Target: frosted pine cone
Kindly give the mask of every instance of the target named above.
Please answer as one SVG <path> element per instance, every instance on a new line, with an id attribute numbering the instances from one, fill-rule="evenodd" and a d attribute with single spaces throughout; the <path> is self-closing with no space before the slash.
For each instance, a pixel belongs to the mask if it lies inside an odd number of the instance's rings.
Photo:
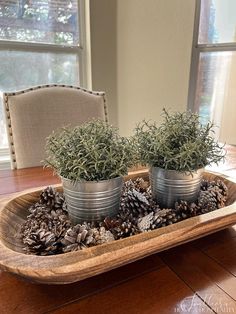
<path id="1" fill-rule="evenodd" d="M 95 243 L 96 245 L 101 244 L 108 242 L 114 241 L 115 239 L 111 231 L 107 230 L 103 227 L 99 227 L 101 228 L 94 228 L 93 231 L 94 232 L 93 236 L 95 240 Z"/>
<path id="2" fill-rule="evenodd" d="M 137 225 L 140 231 L 142 232 L 147 231 L 151 229 L 151 225 L 153 224 L 154 214 L 153 212 L 152 212 L 147 215 L 139 219 L 138 223 Z"/>
<path id="3" fill-rule="evenodd" d="M 180 219 L 173 209 L 163 209 L 156 212 L 152 212 L 149 214 L 139 219 L 137 226 L 141 232 L 151 230 L 169 225 L 178 222 Z"/>
<path id="4" fill-rule="evenodd" d="M 145 193 L 147 190 L 149 186 L 148 182 L 146 181 L 144 181 L 144 179 L 140 177 L 141 178 L 134 179 L 136 180 L 131 180 L 131 179 L 125 182 L 124 185 L 123 192 L 126 193 L 130 190 L 134 189 L 141 193 Z"/>
<path id="5" fill-rule="evenodd" d="M 61 248 L 60 239 L 65 235 L 66 231 L 70 226 L 71 224 L 66 213 L 62 209 L 50 210 L 46 205 L 38 204 L 38 203 L 30 207 L 30 214 L 27 218 L 26 222 L 22 225 L 21 230 L 22 241 L 25 245 L 24 250 L 28 253 L 40 255 L 56 254 L 61 252 Z"/>
<path id="6" fill-rule="evenodd" d="M 81 225 L 79 224 L 75 226 L 68 229 L 64 237 L 61 241 L 61 242 L 64 247 L 63 246 L 63 251 L 64 253 L 68 252 L 75 251 L 96 245 L 112 241 L 114 240 L 114 237 L 112 233 L 104 228 L 104 227 L 95 228 L 91 228 L 91 224 L 85 223 Z"/>
<path id="7" fill-rule="evenodd" d="M 84 225 L 77 224 L 77 225 L 72 227 L 67 230 L 65 235 L 61 242 L 63 246 L 63 251 L 64 253 L 68 252 L 75 251 L 94 245 L 95 245 L 95 240 L 93 234 L 94 233 L 92 228 L 91 228 L 89 224 L 82 224 Z"/>
<path id="8" fill-rule="evenodd" d="M 134 189 L 131 189 L 124 195 L 121 201 L 120 209 L 120 213 L 122 216 L 122 214 L 127 216 L 131 215 L 134 217 L 142 217 L 146 215 L 152 211 L 153 209 L 145 195 Z"/>

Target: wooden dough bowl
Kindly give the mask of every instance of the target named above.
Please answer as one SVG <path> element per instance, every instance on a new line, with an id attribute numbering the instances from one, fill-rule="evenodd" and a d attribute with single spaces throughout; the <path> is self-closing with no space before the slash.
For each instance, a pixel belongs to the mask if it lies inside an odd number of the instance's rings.
<path id="1" fill-rule="evenodd" d="M 204 177 L 211 180 L 221 179 L 227 184 L 229 191 L 229 195 L 226 207 L 216 210 L 212 212 L 188 219 L 172 225 L 105 244 L 93 247 L 80 251 L 51 256 L 37 256 L 24 254 L 22 250 L 22 244 L 19 235 L 20 226 L 25 220 L 28 214 L 28 209 L 30 205 L 37 201 L 40 193 L 42 189 L 36 189 L 21 193 L 16 194 L 14 198 L 6 198 L 0 201 L 0 269 L 10 272 L 28 279 L 33 282 L 49 284 L 65 284 L 75 282 L 104 272 L 137 260 L 154 253 L 159 252 L 192 240 L 196 239 L 225 228 L 236 223 L 236 183 L 232 180 L 216 174 L 205 172 Z M 127 177 L 127 179 L 141 176 L 147 179 L 147 172 L 144 171 Z M 62 190 L 61 186 L 57 186 L 58 190 Z"/>

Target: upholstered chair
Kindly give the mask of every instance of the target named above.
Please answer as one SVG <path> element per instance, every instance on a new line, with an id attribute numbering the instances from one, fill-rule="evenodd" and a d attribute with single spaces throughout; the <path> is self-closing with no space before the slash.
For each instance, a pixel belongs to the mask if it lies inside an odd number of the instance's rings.
<path id="1" fill-rule="evenodd" d="M 107 112 L 104 92 L 97 92 L 89 91 L 79 87 L 60 85 L 46 85 L 34 87 L 29 89 L 16 92 L 3 93 L 3 98 L 11 157 L 11 164 L 13 169 L 27 168 L 42 165 L 41 161 L 45 158 L 45 147 L 46 137 L 50 135 L 52 131 L 65 126 L 76 126 L 93 118 L 97 118 L 107 120 Z"/>

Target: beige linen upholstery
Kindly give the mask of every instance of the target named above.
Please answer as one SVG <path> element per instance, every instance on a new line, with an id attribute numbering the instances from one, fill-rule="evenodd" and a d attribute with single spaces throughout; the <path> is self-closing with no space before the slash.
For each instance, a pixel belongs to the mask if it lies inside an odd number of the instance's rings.
<path id="1" fill-rule="evenodd" d="M 41 161 L 45 158 L 45 139 L 52 131 L 64 126 L 73 126 L 78 125 L 93 118 L 99 118 L 107 121 L 107 113 L 105 101 L 105 92 L 93 92 L 77 87 L 61 85 L 46 85 L 44 86 L 39 86 L 22 91 L 11 93 L 4 93 L 3 96 L 8 134 L 10 148 L 11 154 L 12 168 L 17 169 L 37 166 L 42 165 Z"/>

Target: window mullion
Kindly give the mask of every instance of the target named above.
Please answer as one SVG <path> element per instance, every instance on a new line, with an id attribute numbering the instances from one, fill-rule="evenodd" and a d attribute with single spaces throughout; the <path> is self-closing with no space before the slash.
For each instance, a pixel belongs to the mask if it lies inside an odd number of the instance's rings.
<path id="1" fill-rule="evenodd" d="M 78 15 L 79 13 L 78 18 L 80 26 L 79 31 L 79 36 L 80 40 L 79 43 L 81 48 L 81 52 L 79 55 L 79 65 L 80 63 L 79 71 L 79 75 L 84 86 L 85 87 L 89 89 L 92 89 L 91 68 L 91 49 L 90 26 L 90 6 L 89 1 L 79 0 L 78 1 L 78 8 L 79 6 Z"/>
<path id="2" fill-rule="evenodd" d="M 200 52 L 196 47 L 198 43 L 199 29 L 200 20 L 201 0 L 196 0 L 195 11 L 194 23 L 193 36 L 192 48 L 191 65 L 190 69 L 189 86 L 188 97 L 187 108 L 190 110 L 194 110 L 194 104 L 196 89 L 196 79 L 198 68 L 200 53 Z"/>
<path id="3" fill-rule="evenodd" d="M 236 51 L 236 43 L 232 43 L 228 44 L 221 44 L 208 45 L 203 44 L 195 46 L 194 49 L 200 50 L 198 51 L 203 52 L 226 51 Z"/>
<path id="4" fill-rule="evenodd" d="M 8 41 L 0 41 L 0 49 L 3 50 L 10 50 L 8 49 L 15 50 L 20 50 L 35 51 L 42 52 L 47 51 L 60 52 L 73 53 L 78 52 L 82 50 L 82 47 L 78 46 L 64 46 L 48 44 L 36 43 L 24 42 Z"/>

